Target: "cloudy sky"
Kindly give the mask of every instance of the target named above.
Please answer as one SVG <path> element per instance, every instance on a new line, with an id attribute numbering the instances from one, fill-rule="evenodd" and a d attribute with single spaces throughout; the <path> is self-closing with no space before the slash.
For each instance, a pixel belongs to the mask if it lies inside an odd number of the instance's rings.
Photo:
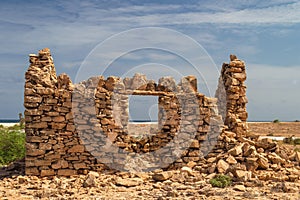
<path id="1" fill-rule="evenodd" d="M 0 5 L 0 100 L 0 119 L 17 118 L 19 112 L 23 112 L 23 96 L 24 74 L 28 66 L 28 53 L 35 53 L 46 46 L 51 49 L 58 75 L 64 72 L 70 75 L 71 79 L 76 82 L 83 62 L 91 55 L 103 61 L 105 56 L 112 58 L 115 52 L 107 51 L 107 55 L 103 49 L 103 42 L 121 35 L 129 30 L 149 27 L 162 28 L 161 34 L 153 34 L 152 39 L 158 44 L 162 41 L 175 42 L 175 46 L 184 51 L 183 39 L 188 37 L 196 42 L 201 48 L 196 51 L 192 48 L 186 49 L 194 62 L 209 66 L 213 62 L 219 70 L 223 62 L 228 62 L 230 54 L 235 54 L 246 62 L 248 78 L 247 82 L 249 102 L 248 106 L 249 120 L 300 120 L 300 10 L 300 1 L 290 0 L 258 1 L 243 0 L 177 1 L 117 1 L 113 0 L 105 1 L 76 1 L 31 1 L 1 0 Z M 132 75 L 133 68 L 139 71 L 148 70 L 150 76 L 160 70 L 160 75 L 171 75 L 192 73 L 185 59 L 172 51 L 167 51 L 155 49 L 141 49 L 137 51 L 132 49 L 124 56 L 116 55 L 116 60 L 109 69 L 105 68 L 105 75 Z M 163 30 L 172 30 L 184 35 L 180 40 L 175 39 Z M 149 32 L 140 34 L 140 40 L 149 39 Z M 210 76 L 206 69 L 199 69 L 204 75 L 204 79 Z M 133 39 L 129 42 L 121 42 L 124 46 L 133 44 Z M 199 91 L 205 93 L 206 88 L 200 84 Z M 119 69 L 128 66 L 133 67 L 126 71 Z M 99 69 L 103 62 L 99 61 Z M 211 59 L 209 64 L 206 58 Z M 216 70 L 212 69 L 214 75 Z"/>

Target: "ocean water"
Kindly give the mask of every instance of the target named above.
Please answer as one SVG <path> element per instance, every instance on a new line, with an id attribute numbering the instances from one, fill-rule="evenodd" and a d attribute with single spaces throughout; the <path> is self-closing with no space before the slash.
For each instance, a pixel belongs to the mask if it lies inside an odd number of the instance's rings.
<path id="1" fill-rule="evenodd" d="M 0 119 L 0 125 L 7 126 L 5 127 L 13 126 L 18 123 L 19 123 L 19 120 L 13 119 Z"/>

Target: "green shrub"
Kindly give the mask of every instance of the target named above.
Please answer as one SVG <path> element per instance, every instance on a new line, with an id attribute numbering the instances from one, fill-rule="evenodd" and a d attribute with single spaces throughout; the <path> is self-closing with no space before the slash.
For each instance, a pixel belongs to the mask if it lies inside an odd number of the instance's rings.
<path id="1" fill-rule="evenodd" d="M 300 145 L 300 138 L 296 138 L 298 139 L 294 139 L 294 145 Z"/>
<path id="2" fill-rule="evenodd" d="M 210 184 L 214 187 L 216 187 L 223 188 L 228 186 L 231 185 L 232 180 L 230 179 L 232 178 L 226 175 L 217 175 L 217 176 L 209 181 Z"/>
<path id="3" fill-rule="evenodd" d="M 279 119 L 275 119 L 274 121 L 273 119 L 273 123 L 279 123 L 280 122 Z"/>
<path id="4" fill-rule="evenodd" d="M 26 137 L 24 131 L 20 130 L 14 130 L 9 128 L 5 128 L 0 130 L 0 166 L 2 165 L 6 165 L 18 159 L 24 158 L 25 154 L 25 139 Z"/>
<path id="5" fill-rule="evenodd" d="M 300 145 L 300 138 L 298 138 L 294 139 L 293 136 L 292 137 L 288 137 L 283 139 L 283 142 L 287 144 L 294 145 Z"/>
<path id="6" fill-rule="evenodd" d="M 23 130 L 25 128 L 24 124 L 21 124 L 21 126 L 18 122 L 18 124 L 16 124 L 12 126 L 7 127 L 8 130 Z"/>
<path id="7" fill-rule="evenodd" d="M 293 142 L 293 137 L 287 137 L 283 139 L 283 142 L 287 144 L 291 144 L 292 146 Z"/>

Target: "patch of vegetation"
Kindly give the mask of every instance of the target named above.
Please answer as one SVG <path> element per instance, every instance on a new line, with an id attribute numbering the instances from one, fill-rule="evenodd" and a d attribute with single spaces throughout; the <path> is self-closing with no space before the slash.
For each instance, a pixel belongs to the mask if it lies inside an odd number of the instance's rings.
<path id="1" fill-rule="evenodd" d="M 296 138 L 298 139 L 294 139 L 294 145 L 300 145 L 300 138 Z"/>
<path id="2" fill-rule="evenodd" d="M 300 122 L 299 120 L 295 120 L 294 122 Z"/>
<path id="3" fill-rule="evenodd" d="M 280 123 L 279 119 L 275 119 L 274 121 L 273 119 L 273 123 Z"/>
<path id="4" fill-rule="evenodd" d="M 213 187 L 216 187 L 223 188 L 231 185 L 232 181 L 231 177 L 230 177 L 226 175 L 217 175 L 216 177 L 211 179 L 209 182 Z"/>
<path id="5" fill-rule="evenodd" d="M 0 130 L 0 166 L 6 165 L 18 159 L 24 158 L 25 154 L 25 143 L 26 135 L 21 125 L 14 125 L 16 126 L 8 127 L 1 127 Z"/>
<path id="6" fill-rule="evenodd" d="M 294 151 L 296 152 L 300 152 L 300 148 L 295 148 Z"/>
<path id="7" fill-rule="evenodd" d="M 15 124 L 15 125 L 7 127 L 6 129 L 10 130 L 14 130 L 19 131 L 17 130 L 22 130 L 26 127 L 25 126 L 24 124 Z"/>
<path id="8" fill-rule="evenodd" d="M 267 136 L 274 136 L 274 133 L 268 133 Z"/>
<path id="9" fill-rule="evenodd" d="M 293 135 L 292 137 L 288 137 L 283 139 L 283 143 L 293 145 L 300 145 L 300 138 L 293 138 Z"/>

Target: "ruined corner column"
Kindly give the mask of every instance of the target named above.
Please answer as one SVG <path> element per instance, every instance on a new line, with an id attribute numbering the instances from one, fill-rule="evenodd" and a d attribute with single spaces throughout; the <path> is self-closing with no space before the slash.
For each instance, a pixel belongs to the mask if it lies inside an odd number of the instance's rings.
<path id="1" fill-rule="evenodd" d="M 51 162 L 46 159 L 46 153 L 52 149 L 52 145 L 56 143 L 55 137 L 50 138 L 50 135 L 54 135 L 53 131 L 49 128 L 49 124 L 52 120 L 51 116 L 45 116 L 45 110 L 50 111 L 57 102 L 57 99 L 54 99 L 55 88 L 57 81 L 57 79 L 52 57 L 51 57 L 49 48 L 44 49 L 39 51 L 39 55 L 33 54 L 29 54 L 29 59 L 30 65 L 25 75 L 24 101 L 25 113 L 26 149 L 26 175 L 40 175 L 42 168 L 47 170 Z M 46 100 L 47 98 L 47 102 L 43 102 Z"/>
<path id="2" fill-rule="evenodd" d="M 245 65 L 244 61 L 240 60 L 234 55 L 230 55 L 230 63 L 224 63 L 222 67 L 218 90 L 217 89 L 216 96 L 219 100 L 219 109 L 223 116 L 225 125 L 228 125 L 228 130 L 236 133 L 238 138 L 242 137 L 247 135 L 248 129 L 246 122 L 247 122 L 248 114 L 246 109 L 246 105 L 248 101 L 246 95 L 246 87 L 245 83 L 246 77 L 246 72 Z"/>

